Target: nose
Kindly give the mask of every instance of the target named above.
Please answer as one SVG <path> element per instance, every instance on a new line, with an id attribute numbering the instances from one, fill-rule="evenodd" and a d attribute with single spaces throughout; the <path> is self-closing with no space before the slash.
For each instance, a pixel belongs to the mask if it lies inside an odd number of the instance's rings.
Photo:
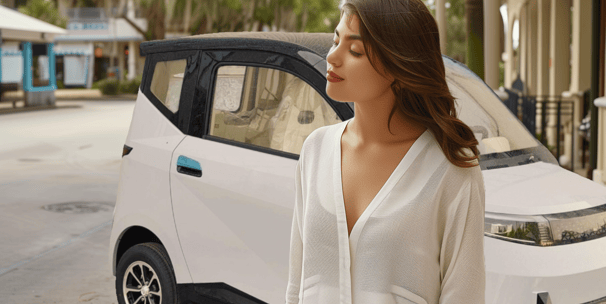
<path id="1" fill-rule="evenodd" d="M 336 67 L 341 65 L 340 55 L 338 53 L 338 47 L 334 47 L 333 45 L 329 51 L 326 58 L 327 62 L 330 66 Z"/>

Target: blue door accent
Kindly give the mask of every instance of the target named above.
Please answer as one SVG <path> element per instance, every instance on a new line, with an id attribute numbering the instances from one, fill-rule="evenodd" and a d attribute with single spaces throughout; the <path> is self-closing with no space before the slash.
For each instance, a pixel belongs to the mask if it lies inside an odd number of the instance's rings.
<path id="1" fill-rule="evenodd" d="M 177 164 L 177 172 L 184 174 L 200 177 L 202 176 L 202 170 L 199 162 L 190 158 L 182 155 L 178 157 Z"/>

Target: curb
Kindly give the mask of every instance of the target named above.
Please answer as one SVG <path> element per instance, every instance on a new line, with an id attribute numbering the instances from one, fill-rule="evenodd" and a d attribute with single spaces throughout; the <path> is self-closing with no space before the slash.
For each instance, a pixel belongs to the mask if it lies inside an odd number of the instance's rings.
<path id="1" fill-rule="evenodd" d="M 27 112 L 58 109 L 80 108 L 83 106 L 79 105 L 69 104 L 41 105 L 27 107 L 23 106 L 23 99 L 15 101 L 18 103 L 16 108 L 12 106 L 12 101 L 3 100 L 0 104 L 0 115 L 6 114 Z M 76 97 L 70 98 L 57 98 L 55 102 L 67 102 L 71 101 L 86 102 L 111 102 L 120 101 L 135 102 L 137 95 L 133 94 L 121 94 L 123 95 L 103 96 L 96 98 L 80 98 Z"/>
<path id="2" fill-rule="evenodd" d="M 82 101 L 86 101 L 91 100 L 95 101 L 112 100 L 136 100 L 138 94 L 121 94 L 117 95 L 102 95 L 98 96 L 84 95 L 60 96 L 55 96 L 55 101 L 75 101 L 73 100 Z M 8 97 L 10 98 L 3 98 L 0 103 L 12 103 L 13 101 L 18 102 L 22 102 L 24 98 L 14 98 Z"/>
<path id="3" fill-rule="evenodd" d="M 103 95 L 99 89 L 59 89 L 54 92 L 55 100 L 77 100 L 81 101 L 86 100 L 113 100 L 117 99 L 122 100 L 136 100 L 138 94 L 127 94 L 107 95 Z M 3 96 L 2 101 L 8 102 L 19 101 L 24 101 L 24 95 L 23 91 L 10 91 L 4 93 Z"/>
<path id="4" fill-rule="evenodd" d="M 15 113 L 28 112 L 44 110 L 62 109 L 69 108 L 79 108 L 82 106 L 74 105 L 61 105 L 59 106 L 55 105 L 53 106 L 47 106 L 23 107 L 11 108 L 13 107 L 7 108 L 0 108 L 0 115 L 7 114 Z"/>
<path id="5" fill-rule="evenodd" d="M 124 100 L 130 100 L 135 101 L 137 97 L 137 94 L 121 94 L 117 95 L 113 95 L 89 96 L 56 96 L 56 100 L 59 101 L 91 101 Z"/>

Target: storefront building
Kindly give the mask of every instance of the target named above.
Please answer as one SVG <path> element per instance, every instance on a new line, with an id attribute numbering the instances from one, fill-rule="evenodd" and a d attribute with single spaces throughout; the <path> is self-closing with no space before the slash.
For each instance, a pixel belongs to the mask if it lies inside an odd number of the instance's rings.
<path id="1" fill-rule="evenodd" d="M 0 96 L 7 91 L 23 90 L 25 106 L 44 105 L 54 105 L 55 101 L 54 92 L 57 88 L 54 70 L 55 62 L 54 44 L 55 36 L 66 33 L 64 29 L 23 14 L 10 8 L 0 6 L 0 55 Z"/>
<path id="2" fill-rule="evenodd" d="M 139 46 L 144 37 L 124 19 L 107 17 L 106 11 L 102 8 L 74 8 L 68 10 L 68 18 L 67 33 L 56 38 L 57 44 L 55 52 L 57 56 L 57 79 L 66 87 L 84 87 L 91 88 L 93 82 L 109 77 L 115 77 L 121 80 L 126 79 L 130 80 L 142 74 L 144 59 L 139 56 Z M 142 18 L 136 18 L 134 11 L 128 17 L 144 31 L 147 27 L 147 21 Z"/>

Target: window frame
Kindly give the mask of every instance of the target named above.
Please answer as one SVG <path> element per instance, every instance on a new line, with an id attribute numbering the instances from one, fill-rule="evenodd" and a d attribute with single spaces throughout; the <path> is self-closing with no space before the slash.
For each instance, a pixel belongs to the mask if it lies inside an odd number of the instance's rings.
<path id="1" fill-rule="evenodd" d="M 189 115 L 183 115 L 191 109 L 194 98 L 194 94 L 195 84 L 198 78 L 199 55 L 199 51 L 195 50 L 193 51 L 183 51 L 156 53 L 149 54 L 146 59 L 145 66 L 145 72 L 142 77 L 142 84 L 141 89 L 143 93 L 152 104 L 174 125 L 186 134 L 189 127 Z M 186 64 L 179 102 L 179 107 L 175 113 L 169 110 L 151 91 L 151 84 L 157 63 L 160 62 L 181 60 L 186 59 Z"/>
<path id="2" fill-rule="evenodd" d="M 188 134 L 193 136 L 255 151 L 298 160 L 300 154 L 295 154 L 242 142 L 226 139 L 209 134 L 211 118 L 213 107 L 214 93 L 216 82 L 216 76 L 221 66 L 234 66 L 232 65 L 251 67 L 266 68 L 278 70 L 288 73 L 297 77 L 309 85 L 327 102 L 329 106 L 343 122 L 353 116 L 353 112 L 346 103 L 340 103 L 336 106 L 334 101 L 327 96 L 325 91 L 326 79 L 312 66 L 298 59 L 284 54 L 267 51 L 233 50 L 216 51 L 217 54 L 213 55 L 214 51 L 207 51 L 209 57 L 212 57 L 214 62 L 204 69 L 212 76 L 208 77 L 200 77 L 200 85 L 206 89 L 206 95 L 200 99 L 196 99 L 195 103 L 205 103 L 204 107 L 204 130 L 198 134 Z M 192 117 L 196 114 L 192 112 Z M 322 90 L 317 89 L 321 86 Z"/>

